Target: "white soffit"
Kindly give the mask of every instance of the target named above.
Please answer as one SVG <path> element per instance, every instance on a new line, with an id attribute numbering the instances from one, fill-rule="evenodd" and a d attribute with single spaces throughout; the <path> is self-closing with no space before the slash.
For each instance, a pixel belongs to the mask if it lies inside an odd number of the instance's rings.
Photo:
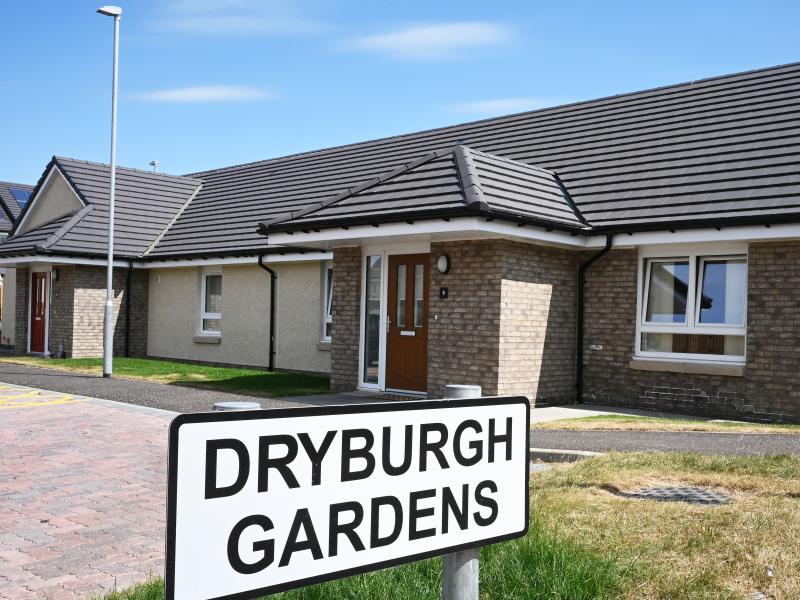
<path id="1" fill-rule="evenodd" d="M 564 247 L 579 248 L 585 247 L 586 239 L 576 235 L 529 225 L 523 226 L 495 220 L 488 221 L 482 218 L 463 217 L 447 220 L 433 220 L 410 223 L 390 223 L 377 226 L 371 225 L 324 229 L 316 231 L 277 232 L 269 235 L 270 243 L 276 245 L 317 247 L 326 249 L 350 245 L 373 245 L 383 243 L 396 243 L 400 241 L 424 241 L 431 242 L 470 239 L 486 239 L 497 238 L 510 239 Z"/>

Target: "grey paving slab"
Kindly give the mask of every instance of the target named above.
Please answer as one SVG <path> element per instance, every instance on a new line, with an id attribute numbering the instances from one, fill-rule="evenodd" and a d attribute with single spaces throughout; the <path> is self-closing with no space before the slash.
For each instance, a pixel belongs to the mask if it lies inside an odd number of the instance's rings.
<path id="1" fill-rule="evenodd" d="M 731 455 L 766 455 L 789 454 L 800 456 L 800 435 L 792 434 L 717 433 L 703 432 L 614 431 L 600 431 L 532 430 L 530 437 L 531 447 L 604 452 L 608 451 L 665 451 L 694 452 L 706 454 Z"/>

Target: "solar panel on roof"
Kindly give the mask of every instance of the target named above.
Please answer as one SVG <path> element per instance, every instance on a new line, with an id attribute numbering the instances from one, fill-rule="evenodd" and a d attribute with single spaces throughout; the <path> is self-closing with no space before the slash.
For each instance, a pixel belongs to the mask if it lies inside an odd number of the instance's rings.
<path id="1" fill-rule="evenodd" d="M 26 190 L 18 188 L 9 188 L 10 192 L 21 208 L 24 208 L 27 203 L 32 192 L 30 190 Z"/>

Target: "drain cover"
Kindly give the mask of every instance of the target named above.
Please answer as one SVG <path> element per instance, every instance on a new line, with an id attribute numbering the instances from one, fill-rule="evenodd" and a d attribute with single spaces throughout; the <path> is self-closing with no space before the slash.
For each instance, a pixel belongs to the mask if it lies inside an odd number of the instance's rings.
<path id="1" fill-rule="evenodd" d="M 666 487 L 656 487 L 644 488 L 631 492 L 626 492 L 618 491 L 618 495 L 629 498 L 654 500 L 661 501 L 684 502 L 695 504 L 711 505 L 716 506 L 729 503 L 732 498 L 725 494 L 713 492 L 702 488 L 681 486 L 670 486 Z"/>

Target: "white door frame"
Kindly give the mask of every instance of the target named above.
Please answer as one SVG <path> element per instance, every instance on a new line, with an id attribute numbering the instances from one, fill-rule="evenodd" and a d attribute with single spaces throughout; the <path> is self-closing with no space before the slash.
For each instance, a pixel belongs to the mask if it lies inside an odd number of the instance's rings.
<path id="1" fill-rule="evenodd" d="M 49 332 L 51 301 L 52 287 L 52 270 L 51 265 L 38 265 L 31 267 L 27 278 L 28 284 L 27 313 L 27 340 L 26 353 L 31 354 L 31 320 L 32 288 L 33 273 L 46 273 L 45 318 L 44 347 L 43 356 L 49 356 Z"/>
<path id="2" fill-rule="evenodd" d="M 361 268 L 360 305 L 359 313 L 360 319 L 359 332 L 358 389 L 369 391 L 385 391 L 387 317 L 388 313 L 387 295 L 388 291 L 388 257 L 392 255 L 419 254 L 430 253 L 430 242 L 416 242 L 414 243 L 396 243 L 388 245 L 374 245 L 362 246 Z M 364 381 L 364 358 L 366 327 L 366 295 L 367 289 L 366 272 L 367 260 L 368 256 L 381 256 L 381 290 L 380 301 L 379 358 L 378 383 L 369 383 Z"/>

